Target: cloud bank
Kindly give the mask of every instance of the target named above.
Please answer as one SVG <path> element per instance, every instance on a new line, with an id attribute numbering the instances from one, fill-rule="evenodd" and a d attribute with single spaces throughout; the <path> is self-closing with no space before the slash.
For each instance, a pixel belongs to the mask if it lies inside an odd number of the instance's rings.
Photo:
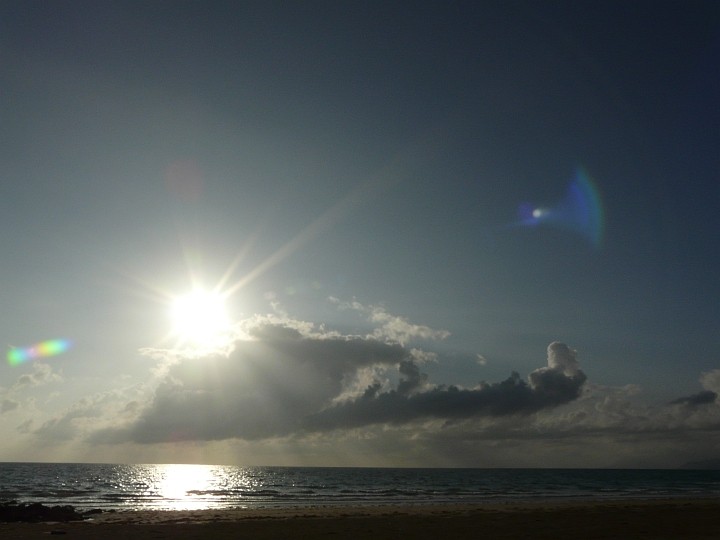
<path id="1" fill-rule="evenodd" d="M 0 418 L 13 419 L 18 434 L 36 436 L 46 445 L 81 444 L 101 452 L 168 453 L 182 448 L 217 447 L 245 450 L 247 456 L 263 456 L 274 464 L 360 464 L 470 466 L 674 466 L 711 459 L 720 445 L 720 369 L 701 375 L 702 391 L 653 405 L 642 404 L 640 386 L 606 387 L 592 383 L 581 368 L 576 351 L 561 341 L 549 343 L 543 363 L 524 377 L 514 371 L 504 380 L 467 385 L 437 384 L 425 370 L 444 360 L 441 355 L 415 345 L 445 339 L 447 334 L 359 304 L 348 306 L 379 327 L 359 334 L 345 334 L 285 316 L 256 316 L 238 323 L 234 343 L 223 352 L 202 357 L 189 351 L 145 349 L 150 379 L 80 398 L 61 412 L 44 418 L 23 421 L 21 393 L 63 380 L 40 364 L 0 395 Z M 466 363 L 480 372 L 485 368 L 470 354 Z"/>
<path id="2" fill-rule="evenodd" d="M 516 372 L 500 383 L 481 383 L 475 388 L 433 385 L 420 366 L 425 357 L 419 349 L 412 349 L 389 337 L 342 335 L 289 319 L 255 318 L 242 324 L 242 335 L 229 355 L 202 359 L 178 359 L 168 369 L 151 399 L 132 422 L 122 427 L 100 430 L 93 435 L 94 442 L 121 442 L 152 443 L 188 440 L 212 441 L 233 438 L 251 440 L 282 436 L 294 436 L 380 424 L 407 424 L 428 419 L 448 420 L 530 414 L 578 399 L 586 379 L 579 367 L 573 350 L 563 343 L 555 342 L 548 347 L 547 365 L 532 372 L 526 382 Z M 430 330 L 420 326 L 425 338 Z M 383 321 L 395 320 L 388 316 Z"/>
<path id="3" fill-rule="evenodd" d="M 523 381 L 518 373 L 514 373 L 507 379 L 498 383 L 481 383 L 477 388 L 465 389 L 454 386 L 440 386 L 422 389 L 426 382 L 414 364 L 400 364 L 400 372 L 403 377 L 397 389 L 381 393 L 379 385 L 370 386 L 359 398 L 321 411 L 308 418 L 305 425 L 311 429 L 322 430 L 362 426 L 381 423 L 402 424 L 425 418 L 434 418 L 448 420 L 488 416 L 525 415 L 567 403 L 578 398 L 587 376 L 580 370 L 574 352 L 565 343 L 553 342 L 548 346 L 548 366 L 540 368 L 530 373 L 529 382 Z"/>

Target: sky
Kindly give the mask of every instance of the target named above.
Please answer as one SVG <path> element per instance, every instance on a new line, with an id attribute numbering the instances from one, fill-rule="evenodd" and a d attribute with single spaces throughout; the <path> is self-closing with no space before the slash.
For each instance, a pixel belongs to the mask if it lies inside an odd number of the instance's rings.
<path id="1" fill-rule="evenodd" d="M 308 1 L 22 1 L 0 3 L 0 212 L 2 267 L 0 334 L 7 356 L 0 365 L 0 461 L 159 462 L 270 465 L 533 467 L 676 467 L 717 464 L 720 456 L 720 281 L 716 275 L 720 256 L 720 4 L 713 1 Z"/>

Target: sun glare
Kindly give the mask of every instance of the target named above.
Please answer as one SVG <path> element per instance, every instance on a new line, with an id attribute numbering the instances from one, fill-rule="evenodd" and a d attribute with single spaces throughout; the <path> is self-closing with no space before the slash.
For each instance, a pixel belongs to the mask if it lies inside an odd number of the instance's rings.
<path id="1" fill-rule="evenodd" d="M 207 497 L 203 493 L 213 489 L 215 478 L 213 467 L 206 465 L 159 465 L 162 475 L 157 487 L 159 493 L 165 504 L 169 505 L 171 510 L 194 510 L 208 507 Z"/>
<path id="2" fill-rule="evenodd" d="M 222 346 L 227 339 L 231 324 L 225 303 L 225 297 L 219 293 L 197 288 L 191 292 L 175 298 L 171 305 L 170 313 L 172 321 L 173 334 L 182 344 L 204 349 L 208 349 Z"/>

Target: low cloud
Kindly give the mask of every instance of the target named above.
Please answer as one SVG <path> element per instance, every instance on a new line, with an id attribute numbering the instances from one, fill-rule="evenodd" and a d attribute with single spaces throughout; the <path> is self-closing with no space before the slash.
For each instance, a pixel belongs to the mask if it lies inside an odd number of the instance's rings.
<path id="1" fill-rule="evenodd" d="M 34 434 L 42 439 L 56 441 L 65 441 L 73 439 L 78 434 L 83 422 L 90 418 L 96 418 L 100 416 L 100 411 L 93 407 L 89 406 L 86 403 L 82 402 L 60 416 L 51 418 L 42 424 L 39 428 L 34 431 Z"/>
<path id="2" fill-rule="evenodd" d="M 13 386 L 13 389 L 18 389 L 24 387 L 30 387 L 39 386 L 55 382 L 62 382 L 62 376 L 56 372 L 54 372 L 51 366 L 47 364 L 39 362 L 32 363 L 32 372 L 23 374 L 19 377 Z"/>
<path id="3" fill-rule="evenodd" d="M 398 343 L 389 343 L 372 338 L 341 335 L 316 328 L 310 324 L 274 318 L 254 318 L 241 325 L 245 338 L 236 342 L 232 353 L 203 359 L 181 359 L 169 367 L 166 376 L 158 386 L 152 400 L 131 425 L 121 429 L 104 430 L 95 434 L 94 440 L 127 440 L 144 443 L 180 440 L 220 440 L 230 438 L 257 439 L 291 434 L 298 430 L 303 418 L 321 409 L 343 393 L 352 379 L 361 371 L 377 367 L 389 368 L 411 359 L 411 353 Z"/>
<path id="4" fill-rule="evenodd" d="M 690 406 L 698 406 L 716 403 L 717 395 L 714 391 L 707 390 L 688 396 L 679 398 L 672 401 L 671 404 L 676 404 Z"/>
<path id="5" fill-rule="evenodd" d="M 390 337 L 342 335 L 308 323 L 275 317 L 254 317 L 239 325 L 243 339 L 238 339 L 231 354 L 201 359 L 178 359 L 167 369 L 150 402 L 143 407 L 133 402 L 132 410 L 137 412 L 135 419 L 123 426 L 95 431 L 91 438 L 94 442 L 123 442 L 152 443 L 187 440 L 262 439 L 274 437 L 307 436 L 313 433 L 379 424 L 401 424 L 429 418 L 448 420 L 487 416 L 524 415 L 572 401 L 579 396 L 586 378 L 575 360 L 575 353 L 564 344 L 554 343 L 549 346 L 547 365 L 534 371 L 525 382 L 517 373 L 501 383 L 483 383 L 473 389 L 433 385 L 421 368 L 422 363 L 435 360 L 435 355 L 411 348 Z M 416 336 L 421 338 L 428 334 L 424 330 Z"/>
<path id="6" fill-rule="evenodd" d="M 71 440 L 86 432 L 94 426 L 118 415 L 118 398 L 123 394 L 117 390 L 92 395 L 82 398 L 62 413 L 52 417 L 44 422 L 33 433 L 40 438 L 51 441 L 64 441 Z"/>
<path id="7" fill-rule="evenodd" d="M 446 420 L 517 415 L 525 415 L 567 403 L 578 398 L 586 378 L 585 374 L 580 370 L 573 351 L 563 343 L 555 342 L 548 347 L 548 366 L 533 371 L 526 383 L 516 372 L 500 383 L 481 383 L 477 388 L 465 389 L 454 386 L 439 386 L 428 390 L 412 392 L 427 381 L 415 366 L 401 365 L 402 378 L 396 390 L 383 393 L 377 392 L 375 387 L 369 387 L 365 393 L 355 400 L 336 405 L 314 414 L 306 420 L 305 427 L 315 430 L 327 430 L 383 423 L 402 424 L 420 419 L 433 418 Z"/>
<path id="8" fill-rule="evenodd" d="M 237 324 L 237 339 L 223 352 L 203 357 L 175 350 L 144 349 L 156 377 L 135 388 L 84 398 L 57 415 L 18 426 L 18 431 L 41 437 L 45 443 L 82 440 L 101 445 L 115 444 L 142 452 L 155 448 L 182 448 L 181 441 L 245 449 L 251 455 L 279 459 L 278 448 L 291 453 L 296 464 L 404 464 L 450 466 L 676 466 L 713 457 L 720 442 L 720 369 L 704 373 L 700 378 L 701 391 L 655 405 L 644 404 L 640 385 L 602 386 L 588 381 L 574 350 L 563 342 L 550 343 L 544 364 L 525 376 L 513 372 L 506 379 L 466 386 L 436 383 L 426 371 L 444 362 L 442 356 L 418 346 L 435 330 L 406 332 L 402 342 L 389 331 L 346 334 L 284 316 L 255 316 Z M 43 367 L 27 382 L 40 383 L 52 377 Z M 466 365 L 484 371 L 470 355 Z M 377 321 L 382 326 L 393 316 Z M 7 413 L 15 404 L 5 403 Z"/>
<path id="9" fill-rule="evenodd" d="M 699 380 L 701 384 L 706 390 L 715 392 L 716 394 L 720 394 L 720 369 L 703 373 Z"/>
<path id="10" fill-rule="evenodd" d="M 47 442 L 67 441 L 85 438 L 87 434 L 95 432 L 99 429 L 106 429 L 120 421 L 136 417 L 133 413 L 137 406 L 137 398 L 146 392 L 144 385 L 133 385 L 125 387 L 120 387 L 82 397 L 67 408 L 57 412 L 48 418 L 36 418 L 24 425 L 24 432 L 31 432 L 36 436 Z M 30 427 L 40 425 L 34 429 Z"/>
<path id="11" fill-rule="evenodd" d="M 0 403 L 0 414 L 2 414 L 13 411 L 19 408 L 20 405 L 18 401 L 8 398 L 4 398 Z"/>
<path id="12" fill-rule="evenodd" d="M 369 322 L 376 326 L 372 333 L 372 337 L 397 342 L 403 345 L 414 340 L 435 341 L 447 339 L 451 334 L 448 330 L 434 329 L 428 326 L 412 323 L 403 317 L 388 313 L 383 306 L 365 305 L 355 300 L 348 302 L 344 302 L 332 297 L 329 300 L 343 310 L 353 310 L 366 316 Z"/>
<path id="13" fill-rule="evenodd" d="M 24 420 L 21 424 L 16 427 L 16 431 L 21 434 L 26 434 L 30 433 L 34 422 L 32 419 Z"/>
<path id="14" fill-rule="evenodd" d="M 26 394 L 30 393 L 31 389 L 47 385 L 53 383 L 58 383 L 63 381 L 62 375 L 54 371 L 50 365 L 40 362 L 36 362 L 30 365 L 30 372 L 21 374 L 12 384 L 10 387 L 4 389 L 0 388 L 0 415 L 12 412 L 21 409 L 21 404 L 26 404 L 31 402 L 26 400 Z"/>

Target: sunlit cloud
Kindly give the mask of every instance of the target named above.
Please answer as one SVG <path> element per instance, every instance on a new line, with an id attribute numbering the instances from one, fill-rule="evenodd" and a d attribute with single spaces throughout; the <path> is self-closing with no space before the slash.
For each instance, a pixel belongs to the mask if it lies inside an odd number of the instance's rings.
<path id="1" fill-rule="evenodd" d="M 388 313 L 384 307 L 372 305 L 364 305 L 356 300 L 348 301 L 343 301 L 331 296 L 328 300 L 342 310 L 354 310 L 366 316 L 375 327 L 371 335 L 379 339 L 386 339 L 404 344 L 414 340 L 436 341 L 448 338 L 451 334 L 446 330 L 433 329 L 427 326 L 409 322 L 406 318 Z"/>
<path id="2" fill-rule="evenodd" d="M 43 385 L 54 382 L 62 382 L 63 378 L 61 374 L 53 370 L 53 368 L 47 363 L 33 363 L 31 372 L 20 375 L 13 385 L 14 389 L 25 387 L 31 387 Z"/>

